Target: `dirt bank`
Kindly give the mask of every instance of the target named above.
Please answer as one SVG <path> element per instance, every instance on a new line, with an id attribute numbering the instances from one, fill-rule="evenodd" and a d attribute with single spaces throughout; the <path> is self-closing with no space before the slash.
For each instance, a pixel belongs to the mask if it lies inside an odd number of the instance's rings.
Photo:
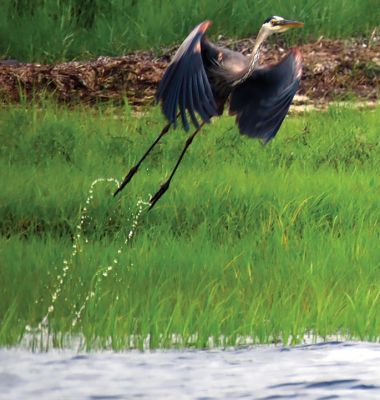
<path id="1" fill-rule="evenodd" d="M 71 62 L 48 65 L 19 63 L 14 61 L 0 62 L 0 96 L 2 102 L 17 102 L 24 98 L 37 97 L 48 92 L 62 102 L 82 102 L 92 103 L 100 101 L 121 101 L 126 94 L 130 103 L 136 107 L 153 103 L 157 85 L 176 47 L 162 51 L 162 55 L 158 56 L 148 51 L 134 52 L 121 57 L 103 57 L 87 62 Z M 374 36 L 369 41 L 354 41 L 323 40 L 300 46 L 304 59 L 304 73 L 298 99 L 305 103 L 318 103 L 333 100 L 346 100 L 352 98 L 363 100 L 378 100 L 380 96 L 380 39 Z M 275 61 L 286 53 L 287 49 L 280 45 L 268 45 L 263 52 L 261 62 L 266 63 Z M 248 54 L 252 48 L 253 40 L 246 39 L 237 41 L 220 40 L 221 44 Z"/>

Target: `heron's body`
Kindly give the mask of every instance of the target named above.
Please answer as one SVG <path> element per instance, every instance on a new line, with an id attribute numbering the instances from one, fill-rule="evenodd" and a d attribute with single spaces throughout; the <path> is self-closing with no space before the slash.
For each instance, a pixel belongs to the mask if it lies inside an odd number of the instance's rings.
<path id="1" fill-rule="evenodd" d="M 293 98 L 299 86 L 302 69 L 301 53 L 296 49 L 291 50 L 279 63 L 264 67 L 257 67 L 261 47 L 267 37 L 276 32 L 283 32 L 290 28 L 303 26 L 302 23 L 285 20 L 281 17 L 270 17 L 264 23 L 257 37 L 251 56 L 247 57 L 238 52 L 216 46 L 206 37 L 206 32 L 210 25 L 210 20 L 196 26 L 181 45 L 165 72 L 157 90 L 156 99 L 161 103 L 163 112 L 169 123 L 141 159 L 128 173 L 115 195 L 129 182 L 141 163 L 163 135 L 167 133 L 171 125 L 176 126 L 179 116 L 185 131 L 189 130 L 191 122 L 197 129 L 187 140 L 184 148 L 169 178 L 151 200 L 151 208 L 167 189 L 186 151 L 195 136 L 204 124 L 209 122 L 212 117 L 222 114 L 226 103 L 229 98 L 229 113 L 236 116 L 237 125 L 241 133 L 268 142 L 276 135 L 287 113 Z"/>
<path id="2" fill-rule="evenodd" d="M 233 87 L 233 77 L 242 75 L 249 65 L 249 58 L 238 52 L 225 48 L 217 47 L 205 37 L 202 41 L 203 57 L 202 57 L 205 67 L 207 76 L 209 80 L 214 96 L 215 101 L 217 105 L 217 111 L 218 115 L 222 115 L 225 103 L 229 96 Z"/>

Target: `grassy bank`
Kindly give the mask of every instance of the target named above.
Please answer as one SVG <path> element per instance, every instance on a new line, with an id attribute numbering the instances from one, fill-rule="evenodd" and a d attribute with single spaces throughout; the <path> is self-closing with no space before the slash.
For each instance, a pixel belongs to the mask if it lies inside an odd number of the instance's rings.
<path id="1" fill-rule="evenodd" d="M 379 112 L 334 108 L 325 113 L 312 113 L 288 118 L 276 139 L 268 147 L 239 135 L 231 117 L 222 117 L 206 128 L 192 145 L 169 191 L 152 212 L 142 212 L 133 239 L 124 246 L 138 198 L 147 199 L 168 173 L 184 142 L 185 135 L 179 131 L 165 139 L 122 195 L 116 200 L 111 197 L 114 184 L 97 185 L 78 243 L 81 252 L 71 260 L 73 242 L 91 183 L 97 177 L 121 177 L 154 138 L 164 121 L 156 108 L 138 119 L 126 108 L 122 110 L 104 106 L 98 109 L 68 109 L 47 103 L 44 107 L 13 107 L 0 110 L 2 190 L 0 196 L 1 267 L 0 272 L 0 344 L 16 344 L 25 332 L 25 326 L 36 326 L 46 313 L 62 273 L 63 259 L 68 260 L 69 267 L 49 318 L 49 331 L 58 337 L 63 334 L 83 334 L 90 349 L 95 342 L 118 349 L 125 348 L 132 336 L 138 346 L 149 333 L 151 347 L 170 346 L 173 334 L 180 334 L 184 345 L 206 346 L 210 336 L 220 338 L 223 334 L 231 344 L 240 336 L 251 336 L 258 342 L 301 337 L 309 331 L 322 336 L 339 332 L 355 338 L 374 340 L 378 338 L 380 325 L 380 269 L 379 234 L 380 206 L 378 200 L 380 185 L 378 173 L 380 167 Z M 80 318 L 74 328 L 75 313 L 85 304 Z"/>
<path id="2" fill-rule="evenodd" d="M 29 0 L 3 0 L 0 5 L 0 56 L 14 58 L 24 61 L 52 62 L 53 61 L 90 58 L 101 55 L 120 55 L 134 49 L 155 48 L 181 41 L 188 32 L 200 21 L 210 19 L 214 21 L 212 35 L 216 37 L 221 34 L 228 37 L 248 37 L 255 36 L 261 24 L 268 16 L 279 15 L 304 21 L 305 29 L 287 35 L 283 39 L 293 42 L 303 40 L 317 39 L 321 36 L 332 38 L 358 36 L 369 36 L 374 28 L 379 25 L 380 14 L 377 0 L 362 0 L 357 2 L 340 0 L 305 1 L 301 0 L 284 1 L 276 0 L 265 1 L 231 0 L 221 3 L 216 0 L 205 0 L 189 2 L 182 0 L 164 1 L 136 0 L 67 0 L 63 1 Z"/>

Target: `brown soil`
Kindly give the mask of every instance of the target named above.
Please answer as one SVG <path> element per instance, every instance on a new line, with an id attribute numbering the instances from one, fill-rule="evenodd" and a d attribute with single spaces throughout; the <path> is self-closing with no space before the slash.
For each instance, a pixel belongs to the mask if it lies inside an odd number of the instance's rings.
<path id="1" fill-rule="evenodd" d="M 0 102 L 16 102 L 23 98 L 30 98 L 52 93 L 59 101 L 93 103 L 102 100 L 121 101 L 126 94 L 131 105 L 139 106 L 153 103 L 155 90 L 167 65 L 176 48 L 164 50 L 163 55 L 156 57 L 150 51 L 139 51 L 120 57 L 100 57 L 94 61 L 84 62 L 70 62 L 52 65 L 25 64 L 10 60 L 0 62 Z M 305 103 L 316 103 L 334 100 L 346 100 L 353 97 L 362 100 L 380 100 L 380 40 L 373 35 L 369 41 L 353 41 L 324 40 L 300 46 L 304 59 L 304 73 L 298 99 Z M 279 45 L 269 45 L 263 50 L 262 63 L 274 62 L 286 53 L 287 49 Z M 254 40 L 246 39 L 233 42 L 221 39 L 220 44 L 240 51 L 248 55 Z"/>

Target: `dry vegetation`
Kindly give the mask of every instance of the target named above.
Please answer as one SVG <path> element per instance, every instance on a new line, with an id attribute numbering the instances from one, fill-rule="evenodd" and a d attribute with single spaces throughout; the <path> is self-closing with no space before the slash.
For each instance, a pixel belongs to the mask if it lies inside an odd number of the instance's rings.
<path id="1" fill-rule="evenodd" d="M 14 62 L 0 65 L 0 77 L 1 97 L 3 102 L 16 101 L 41 95 L 52 94 L 60 101 L 69 102 L 83 101 L 91 103 L 105 100 L 122 101 L 126 95 L 129 102 L 135 106 L 152 104 L 156 87 L 176 47 L 172 48 L 164 50 L 160 56 L 148 51 L 137 51 L 121 57 L 100 57 L 94 61 L 84 62 L 69 62 L 58 64 L 25 64 Z M 374 34 L 370 41 L 346 40 L 323 40 L 301 46 L 304 59 L 304 74 L 300 92 L 305 102 L 319 102 L 329 100 L 345 100 L 355 98 L 366 100 L 377 100 L 380 95 L 380 42 Z M 284 46 L 278 45 L 268 45 L 263 53 L 262 62 L 274 62 L 287 51 Z M 225 45 L 248 54 L 252 46 L 252 39 L 233 41 L 222 41 L 220 45 Z"/>

